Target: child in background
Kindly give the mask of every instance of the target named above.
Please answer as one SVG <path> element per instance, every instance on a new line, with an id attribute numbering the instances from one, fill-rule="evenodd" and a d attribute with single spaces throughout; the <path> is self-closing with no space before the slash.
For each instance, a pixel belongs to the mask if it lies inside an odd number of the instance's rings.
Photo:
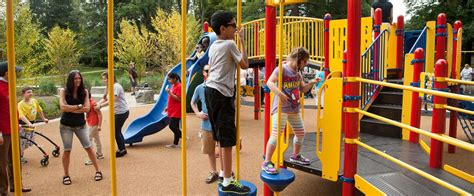
<path id="1" fill-rule="evenodd" d="M 269 174 L 276 174 L 277 170 L 271 160 L 277 144 L 277 131 L 284 130 L 287 120 L 291 126 L 294 133 L 293 144 L 294 146 L 290 161 L 299 164 L 306 165 L 310 165 L 310 160 L 304 157 L 300 154 L 301 148 L 305 134 L 304 124 L 302 118 L 300 109 L 301 107 L 299 100 L 300 100 L 300 93 L 309 91 L 315 83 L 319 82 L 321 79 L 317 78 L 305 84 L 300 73 L 300 70 L 307 65 L 309 57 L 309 51 L 302 47 L 298 47 L 292 51 L 288 58 L 288 62 L 284 62 L 282 66 L 283 74 L 283 82 L 282 89 L 278 88 L 279 69 L 277 67 L 268 80 L 267 84 L 271 91 L 275 94 L 272 109 L 272 133 L 268 141 L 266 149 L 265 161 L 262 164 L 262 170 Z M 281 123 L 278 129 L 278 98 L 281 102 Z"/>
<path id="2" fill-rule="evenodd" d="M 24 87 L 21 91 L 23 98 L 17 105 L 19 114 L 20 124 L 25 125 L 21 130 L 20 133 L 21 159 L 22 163 L 26 163 L 27 161 L 23 154 L 24 150 L 33 144 L 29 141 L 34 141 L 34 124 L 37 118 L 38 112 L 43 122 L 48 123 L 48 119 L 45 117 L 41 107 L 38 102 L 33 96 L 33 89 L 30 87 Z"/>
<path id="3" fill-rule="evenodd" d="M 96 146 L 96 158 L 99 159 L 104 159 L 104 157 L 102 151 L 102 146 L 100 136 L 99 134 L 101 130 L 102 120 L 102 113 L 100 109 L 101 108 L 93 107 L 96 105 L 96 101 L 91 97 L 91 94 L 89 94 L 89 99 L 91 107 L 92 106 L 89 111 L 89 112 L 86 113 L 86 121 L 88 126 L 89 134 L 89 138 L 92 144 L 94 139 L 95 140 Z M 84 163 L 87 165 L 91 165 L 93 164 L 91 160 L 88 160 Z"/>
<path id="4" fill-rule="evenodd" d="M 175 73 L 171 72 L 168 75 L 168 82 L 172 85 L 173 85 L 171 89 L 167 87 L 166 86 L 166 91 L 168 94 L 168 104 L 167 109 L 168 117 L 170 118 L 169 127 L 174 134 L 174 140 L 172 144 L 166 145 L 166 147 L 171 148 L 179 148 L 178 144 L 181 137 L 181 132 L 179 124 L 180 124 L 181 116 L 181 85 L 179 76 Z"/>
<path id="5" fill-rule="evenodd" d="M 195 49 L 196 51 L 196 52 L 194 56 L 187 59 L 187 60 L 191 60 L 194 61 L 200 58 L 205 55 L 204 46 L 201 44 L 197 44 Z"/>

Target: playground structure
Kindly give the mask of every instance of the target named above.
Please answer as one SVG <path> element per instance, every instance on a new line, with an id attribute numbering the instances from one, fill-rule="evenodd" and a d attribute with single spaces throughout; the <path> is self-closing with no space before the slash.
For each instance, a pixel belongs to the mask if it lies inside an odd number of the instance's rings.
<path id="1" fill-rule="evenodd" d="M 425 29 L 426 35 L 424 54 L 419 50 L 410 50 L 416 53 L 403 55 L 402 46 L 403 40 L 403 23 L 398 20 L 397 25 L 379 24 L 376 19 L 373 28 L 371 18 L 360 19 L 360 1 L 350 1 L 348 20 L 331 20 L 328 14 L 324 20 L 317 19 L 292 17 L 280 17 L 280 28 L 276 28 L 276 8 L 272 5 L 267 5 L 267 17 L 274 18 L 263 23 L 263 19 L 243 24 L 248 36 L 246 48 L 254 66 L 265 62 L 267 80 L 277 61 L 281 60 L 294 46 L 304 46 L 311 50 L 311 61 L 320 66 L 324 63 L 327 80 L 325 84 L 325 112 L 322 117 L 316 117 L 321 122 L 313 139 L 306 140 L 317 151 L 313 155 L 318 157 L 319 165 L 310 169 L 315 171 L 325 179 L 343 182 L 343 194 L 350 195 L 354 193 L 355 187 L 367 194 L 390 194 L 399 189 L 393 187 L 387 192 L 380 183 L 386 177 L 388 182 L 394 178 L 382 172 L 372 176 L 357 171 L 361 169 L 369 170 L 370 164 L 385 158 L 430 180 L 423 179 L 414 184 L 403 184 L 408 187 L 425 186 L 429 188 L 411 189 L 407 188 L 404 193 L 428 190 L 435 194 L 469 194 L 473 192 L 473 176 L 445 164 L 441 170 L 442 141 L 469 151 L 474 151 L 474 145 L 443 135 L 445 110 L 450 109 L 453 116 L 454 111 L 471 114 L 473 112 L 446 105 L 446 98 L 450 98 L 473 102 L 474 98 L 446 92 L 447 82 L 470 84 L 474 83 L 460 81 L 456 71 L 459 70 L 460 41 L 462 37 L 462 27 L 458 26 L 456 39 L 459 43 L 451 42 L 450 35 L 454 36 L 448 24 L 443 24 L 443 19 L 435 26 L 435 22 L 428 22 Z M 371 113 L 370 108 L 386 88 L 403 89 L 403 98 L 401 123 Z M 357 133 L 362 116 L 376 118 L 386 123 L 404 128 L 398 139 L 385 139 L 380 136 Z M 432 94 L 434 102 L 433 117 L 433 134 L 419 129 L 419 93 Z M 183 88 L 183 95 L 199 69 L 186 61 L 184 53 L 182 63 L 171 70 L 177 73 L 180 69 L 183 81 L 187 81 L 187 88 Z M 434 90 L 420 88 L 419 78 L 423 63 L 425 72 L 434 73 Z M 14 62 L 14 51 L 12 47 L 12 16 L 7 14 L 9 43 L 8 58 L 10 62 Z M 423 157 L 424 150 L 428 152 L 430 159 L 429 166 L 438 170 L 428 172 L 423 170 L 432 170 L 427 167 L 415 168 L 401 161 L 413 163 L 420 158 L 419 164 L 429 164 Z M 265 95 L 266 136 L 269 135 L 269 118 L 270 95 Z M 112 181 L 112 194 L 116 196 L 115 173 L 115 159 L 111 159 Z M 403 181 L 408 177 L 396 167 L 391 167 L 391 174 Z M 418 139 L 415 132 L 432 138 L 431 148 Z M 393 143 L 393 146 L 383 147 L 377 146 L 378 150 L 368 145 L 369 141 Z M 407 158 L 402 155 L 404 149 L 413 149 L 422 153 Z M 151 116 L 159 115 L 164 102 L 162 97 L 151 111 L 158 112 Z M 285 153 L 288 143 L 281 142 L 278 156 L 287 157 Z M 289 164 L 281 158 L 278 163 L 306 171 L 308 168 Z M 368 152 L 372 152 L 382 157 L 371 156 L 367 159 L 361 158 L 362 164 L 357 159 Z M 109 52 L 109 73 L 113 73 L 113 52 Z M 183 194 L 186 195 L 186 170 L 183 166 Z M 287 141 L 292 130 L 288 130 L 278 141 Z M 113 18 L 109 14 L 109 38 L 113 35 L 111 24 Z M 20 175 L 18 160 L 14 162 L 16 176 Z M 12 2 L 7 0 L 7 13 L 12 13 Z M 186 141 L 183 141 L 183 164 L 186 165 L 185 158 Z M 392 83 L 397 78 L 404 78 L 403 85 Z M 20 180 L 16 177 L 15 184 L 16 191 L 20 189 Z M 435 43 L 434 38 L 437 33 L 436 49 L 436 65 L 434 54 Z M 161 120 L 154 119 L 154 123 L 165 121 L 165 116 L 160 116 Z M 341 130 L 344 130 L 344 145 L 341 144 Z M 108 39 L 108 48 L 112 48 L 113 39 Z M 440 185 L 448 189 L 436 193 Z M 340 158 L 342 147 L 344 151 L 344 162 Z M 15 72 L 9 72 L 9 78 L 15 78 Z M 16 82 L 10 82 L 10 94 Z M 381 165 L 388 165 L 392 162 L 383 160 Z M 182 108 L 186 109 L 185 96 L 182 102 Z M 110 121 L 113 122 L 113 110 L 110 110 Z M 418 176 L 410 175 L 410 179 L 422 179 Z M 276 49 L 280 50 L 280 56 L 276 59 Z M 187 79 L 186 72 L 192 68 L 189 75 L 191 79 Z M 109 3 L 108 10 L 113 10 L 113 3 Z M 14 154 L 18 157 L 18 148 L 14 148 Z M 183 135 L 186 135 L 186 126 L 183 126 Z M 364 148 L 358 153 L 357 145 Z M 264 52 L 262 45 L 264 39 L 266 46 Z M 110 138 L 112 147 L 115 138 Z M 12 121 L 17 122 L 16 117 L 12 116 Z M 17 101 L 12 97 L 10 104 Z M 343 172 L 340 171 L 340 165 L 344 166 Z M 412 48 L 418 48 L 418 41 Z M 237 179 L 240 173 L 237 165 Z M 182 125 L 186 124 L 185 114 Z M 443 36 L 448 34 L 448 42 Z M 115 150 L 111 148 L 111 158 Z M 18 137 L 14 130 L 13 138 Z M 438 43 L 447 43 L 448 47 Z M 145 126 L 144 122 L 136 126 Z M 276 36 L 276 29 L 281 33 Z M 111 131 L 115 130 L 112 122 Z M 391 156 L 390 152 L 399 153 Z M 287 37 L 284 43 L 282 37 Z M 237 72 L 238 79 L 241 71 Z M 265 194 L 271 193 L 266 189 Z M 376 36 L 372 37 L 372 30 Z M 184 0 L 182 5 L 187 6 Z M 277 39 L 280 43 L 277 48 Z M 280 2 L 281 9 L 284 4 Z M 113 74 L 108 75 L 113 79 Z M 410 138 L 410 143 L 405 141 Z M 414 67 L 409 66 L 413 62 Z M 319 130 L 321 126 L 322 135 Z"/>

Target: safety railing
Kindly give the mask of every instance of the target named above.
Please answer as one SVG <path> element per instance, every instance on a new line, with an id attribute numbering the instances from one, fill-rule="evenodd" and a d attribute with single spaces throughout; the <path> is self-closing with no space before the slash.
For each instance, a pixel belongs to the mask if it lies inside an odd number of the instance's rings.
<path id="1" fill-rule="evenodd" d="M 419 128 L 401 123 L 357 108 L 346 108 L 344 112 L 350 112 L 355 113 L 379 120 L 388 124 L 402 128 L 423 135 L 432 139 L 464 149 L 471 152 L 474 152 L 474 145 L 458 139 L 450 137 L 446 135 L 427 131 Z M 372 147 L 371 147 L 357 139 L 350 139 L 346 143 L 351 143 L 356 144 L 370 151 L 395 163 L 419 175 L 452 191 L 462 195 L 470 195 L 469 193 L 447 182 L 433 176 L 400 160 L 393 157 Z M 474 101 L 474 97 L 435 90 L 430 90 L 411 86 L 407 86 L 396 84 L 372 80 L 359 77 L 353 78 L 346 78 L 346 81 L 358 82 L 365 83 L 404 90 L 421 93 L 431 94 L 438 97 L 454 99 L 473 102 Z M 452 107 L 445 104 L 438 104 L 437 108 L 449 109 L 467 113 L 473 113 L 470 111 Z M 450 79 L 439 77 L 435 80 L 448 82 Z M 457 80 L 451 82 L 458 82 Z"/>
<path id="2" fill-rule="evenodd" d="M 426 41 L 426 36 L 427 26 L 425 26 L 417 39 L 408 53 L 409 53 L 413 54 L 415 50 L 415 49 L 420 48 L 421 48 L 425 49 Z"/>
<path id="3" fill-rule="evenodd" d="M 307 48 L 310 53 L 310 60 L 320 62 L 324 61 L 324 23 L 322 19 L 303 17 L 288 17 L 283 17 L 283 38 L 284 36 L 283 45 L 283 54 L 289 54 L 293 48 L 301 46 Z M 245 47 L 249 59 L 263 59 L 265 51 L 265 19 L 259 19 L 242 24 L 245 35 Z M 279 39 L 277 36 L 277 43 Z M 279 49 L 277 45 L 277 47 L 277 52 Z"/>
<path id="4" fill-rule="evenodd" d="M 388 48 L 386 47 L 388 43 L 388 30 L 383 30 L 374 40 L 367 50 L 365 50 L 361 57 L 361 76 L 364 78 L 379 81 L 383 81 L 384 79 L 386 59 Z M 380 89 L 378 85 L 368 84 L 361 84 L 361 108 L 364 109 L 373 99 L 376 94 Z"/>

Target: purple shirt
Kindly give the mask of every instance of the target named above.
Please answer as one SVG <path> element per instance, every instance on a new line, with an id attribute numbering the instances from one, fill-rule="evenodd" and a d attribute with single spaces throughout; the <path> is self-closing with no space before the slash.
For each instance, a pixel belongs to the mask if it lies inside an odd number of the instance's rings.
<path id="1" fill-rule="evenodd" d="M 282 113 L 299 113 L 301 108 L 300 103 L 300 89 L 302 78 L 301 74 L 299 72 L 295 71 L 286 64 L 283 64 L 283 88 L 282 92 L 289 97 L 287 104 L 282 103 Z M 277 113 L 278 111 L 278 104 L 279 98 L 278 96 L 274 96 L 272 108 L 272 114 Z M 274 69 L 272 75 L 278 77 L 279 71 L 278 67 Z"/>

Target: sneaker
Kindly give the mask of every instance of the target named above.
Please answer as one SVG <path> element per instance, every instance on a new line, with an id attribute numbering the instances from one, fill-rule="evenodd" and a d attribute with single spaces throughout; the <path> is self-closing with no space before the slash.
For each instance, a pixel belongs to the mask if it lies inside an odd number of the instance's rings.
<path id="1" fill-rule="evenodd" d="M 170 148 L 179 148 L 179 146 L 174 144 L 168 144 L 170 145 L 166 145 L 165 147 Z"/>
<path id="2" fill-rule="evenodd" d="M 268 174 L 277 174 L 278 172 L 274 166 L 274 164 L 273 163 L 269 161 L 270 162 L 263 162 L 261 168 L 262 166 L 262 170 L 266 172 Z"/>
<path id="3" fill-rule="evenodd" d="M 223 182 L 224 176 L 219 176 L 218 178 L 218 182 L 221 183 Z M 235 176 L 233 171 L 231 174 L 231 178 L 234 180 L 235 180 Z"/>
<path id="4" fill-rule="evenodd" d="M 96 158 L 99 159 L 104 159 L 104 158 L 103 154 L 97 154 L 96 152 Z"/>
<path id="5" fill-rule="evenodd" d="M 303 165 L 310 165 L 310 160 L 306 158 L 299 154 L 297 155 L 292 155 L 290 158 L 290 162 L 297 163 Z"/>
<path id="6" fill-rule="evenodd" d="M 206 183 L 209 184 L 215 182 L 217 180 L 218 180 L 219 177 L 217 172 L 210 172 L 208 178 L 207 176 Z"/>
<path id="7" fill-rule="evenodd" d="M 237 181 L 236 180 L 232 180 L 228 186 L 222 186 L 221 191 L 227 193 L 242 194 L 246 194 L 250 192 L 250 188 L 241 184 Z"/>
<path id="8" fill-rule="evenodd" d="M 88 160 L 83 163 L 88 166 L 93 164 L 94 163 L 90 160 Z"/>
<path id="9" fill-rule="evenodd" d="M 116 155 L 117 159 L 118 157 L 122 157 L 126 155 L 127 153 L 127 151 L 126 150 L 122 150 L 120 151 L 116 151 Z"/>

